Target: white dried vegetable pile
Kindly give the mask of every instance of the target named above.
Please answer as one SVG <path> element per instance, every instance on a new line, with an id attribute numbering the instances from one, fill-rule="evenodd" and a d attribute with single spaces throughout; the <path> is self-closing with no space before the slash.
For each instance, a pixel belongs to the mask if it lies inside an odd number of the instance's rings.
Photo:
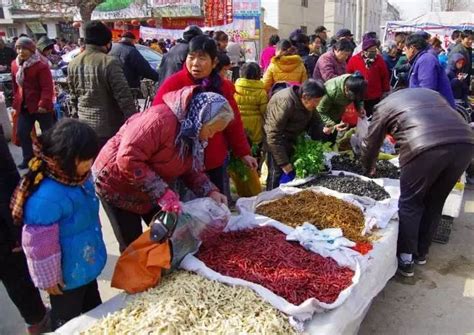
<path id="1" fill-rule="evenodd" d="M 297 334 L 290 325 L 286 316 L 265 302 L 252 291 L 245 288 L 228 286 L 185 271 L 178 271 L 164 278 L 158 286 L 143 293 L 138 294 L 125 308 L 104 318 L 83 334 L 98 334 L 227 334 Z"/>

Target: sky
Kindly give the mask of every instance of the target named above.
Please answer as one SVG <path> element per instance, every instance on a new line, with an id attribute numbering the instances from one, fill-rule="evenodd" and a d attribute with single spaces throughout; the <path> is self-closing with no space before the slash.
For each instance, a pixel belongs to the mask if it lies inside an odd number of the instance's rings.
<path id="1" fill-rule="evenodd" d="M 402 20 L 406 20 L 414 18 L 424 14 L 430 11 L 431 0 L 388 0 L 399 8 L 401 12 Z M 439 1 L 434 0 L 435 4 Z"/>

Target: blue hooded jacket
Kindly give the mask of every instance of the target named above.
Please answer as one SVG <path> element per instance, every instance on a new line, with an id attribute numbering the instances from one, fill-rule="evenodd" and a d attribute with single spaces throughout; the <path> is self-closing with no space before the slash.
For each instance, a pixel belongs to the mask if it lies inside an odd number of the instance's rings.
<path id="1" fill-rule="evenodd" d="M 87 180 L 82 186 L 69 186 L 46 177 L 41 183 L 39 187 L 28 199 L 24 208 L 24 225 L 46 226 L 58 224 L 59 228 L 59 241 L 61 249 L 61 267 L 65 290 L 70 290 L 87 284 L 97 278 L 105 266 L 107 255 L 105 245 L 103 241 L 99 217 L 99 202 L 91 179 Z"/>
<path id="2" fill-rule="evenodd" d="M 427 49 L 424 50 L 419 52 L 410 62 L 412 65 L 409 74 L 409 87 L 412 88 L 420 88 L 418 87 L 427 88 L 439 92 L 448 102 L 455 109 L 455 103 L 450 82 L 444 70 L 440 64 L 436 56 L 435 56 Z"/>

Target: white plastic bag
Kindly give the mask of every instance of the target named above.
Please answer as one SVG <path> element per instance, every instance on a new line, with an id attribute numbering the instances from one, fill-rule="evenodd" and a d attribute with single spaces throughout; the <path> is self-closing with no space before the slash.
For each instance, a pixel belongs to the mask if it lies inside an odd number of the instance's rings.
<path id="1" fill-rule="evenodd" d="M 176 268 L 187 254 L 194 253 L 198 250 L 202 235 L 206 233 L 223 231 L 227 224 L 231 216 L 230 210 L 224 205 L 220 205 L 210 198 L 200 198 L 184 203 L 183 204 L 183 213 L 179 216 L 176 228 L 171 238 L 171 242 L 173 250 L 172 268 Z"/>

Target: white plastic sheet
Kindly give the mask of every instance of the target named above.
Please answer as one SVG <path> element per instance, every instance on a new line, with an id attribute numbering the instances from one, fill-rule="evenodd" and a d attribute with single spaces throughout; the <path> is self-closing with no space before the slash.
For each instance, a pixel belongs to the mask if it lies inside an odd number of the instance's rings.
<path id="1" fill-rule="evenodd" d="M 358 207 L 364 212 L 365 222 L 365 233 L 370 232 L 374 227 L 385 228 L 390 220 L 395 216 L 398 210 L 398 201 L 394 199 L 386 199 L 382 201 L 376 201 L 370 198 L 337 192 L 323 187 L 315 186 L 308 189 L 338 198 L 348 202 Z M 245 211 L 254 213 L 257 206 L 263 203 L 281 198 L 287 195 L 294 194 L 303 190 L 301 189 L 285 185 L 270 191 L 261 193 L 255 197 L 238 199 L 236 206 L 240 212 Z"/>
<path id="2" fill-rule="evenodd" d="M 313 315 L 312 319 L 305 322 L 305 334 L 324 335 L 348 335 L 357 334 L 359 327 L 369 308 L 372 300 L 384 287 L 389 279 L 395 274 L 397 266 L 396 259 L 396 250 L 398 231 L 398 225 L 397 221 L 392 221 L 386 228 L 378 232 L 381 236 L 374 245 L 374 249 L 369 254 L 366 270 L 362 271 L 358 285 L 355 286 L 350 295 L 342 305 L 335 309 Z M 93 310 L 74 319 L 55 331 L 58 334 L 65 335 L 78 334 L 90 328 L 102 318 L 123 308 L 132 296 L 121 293 Z M 256 220 L 262 223 L 267 218 L 257 216 Z"/>

